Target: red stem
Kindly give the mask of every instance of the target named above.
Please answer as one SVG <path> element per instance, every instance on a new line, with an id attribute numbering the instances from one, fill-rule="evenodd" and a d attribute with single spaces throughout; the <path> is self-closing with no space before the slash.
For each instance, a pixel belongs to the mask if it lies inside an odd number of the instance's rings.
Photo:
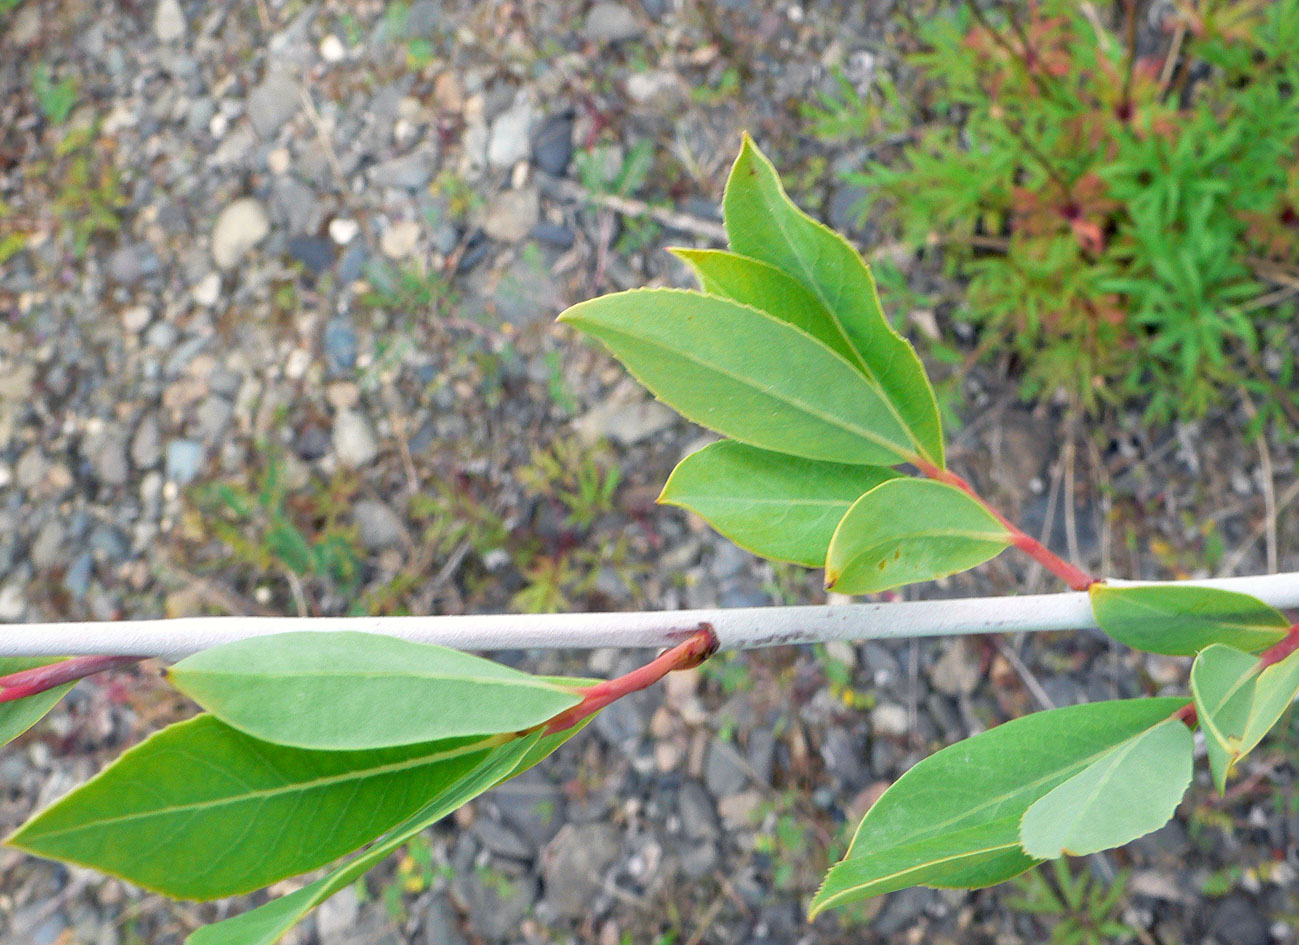
<path id="1" fill-rule="evenodd" d="M 86 656 L 73 658 L 20 671 L 0 677 L 0 703 L 12 701 L 31 696 L 106 670 L 140 661 L 143 657 L 125 656 Z"/>
<path id="2" fill-rule="evenodd" d="M 1181 721 L 1189 728 L 1194 729 L 1198 720 L 1197 710 L 1193 701 L 1187 703 L 1173 714 L 1172 717 Z"/>
<path id="3" fill-rule="evenodd" d="M 626 695 L 649 687 L 672 671 L 692 668 L 701 664 L 717 651 L 719 643 L 711 624 L 701 623 L 698 630 L 682 643 L 668 650 L 649 663 L 620 677 L 576 690 L 584 697 L 582 702 L 557 716 L 545 725 L 546 734 L 552 734 L 566 730 Z"/>
<path id="4" fill-rule="evenodd" d="M 1099 580 L 1053 553 L 1040 542 L 1021 530 L 978 494 L 968 482 L 958 475 L 921 458 L 916 458 L 911 461 L 926 477 L 958 488 L 973 498 L 998 520 L 1001 525 L 1007 529 L 1014 547 L 1025 553 L 1063 580 L 1073 590 L 1084 591 Z"/>
<path id="5" fill-rule="evenodd" d="M 1264 669 L 1281 661 L 1299 649 L 1299 622 L 1290 627 L 1284 638 L 1260 654 L 1256 669 L 1259 673 Z"/>

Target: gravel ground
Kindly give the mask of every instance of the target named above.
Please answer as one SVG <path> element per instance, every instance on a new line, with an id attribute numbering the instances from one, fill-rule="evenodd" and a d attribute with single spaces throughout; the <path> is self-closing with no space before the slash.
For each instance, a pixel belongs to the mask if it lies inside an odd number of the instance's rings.
<path id="1" fill-rule="evenodd" d="M 0 19 L 0 242 L 22 239 L 0 269 L 0 622 L 232 613 L 443 612 L 739 606 L 824 600 L 815 575 L 759 562 L 653 498 L 672 465 L 704 437 L 639 391 L 609 359 L 552 323 L 563 306 L 598 293 L 645 284 L 688 284 L 664 245 L 716 245 L 718 197 L 743 128 L 755 134 L 807 208 L 843 226 L 856 195 L 832 176 L 872 152 L 807 139 L 799 113 L 839 68 L 864 87 L 890 60 L 889 3 L 473 2 L 225 4 L 19 0 Z M 1039 706 L 1172 690 L 1182 684 L 1183 662 L 1131 654 L 1091 634 L 783 649 L 723 659 L 614 706 L 552 761 L 477 802 L 291 933 L 293 943 L 653 943 L 1044 942 L 1058 917 L 1032 915 L 1015 886 L 980 892 L 907 890 L 807 924 L 803 907 L 860 814 L 906 768 L 937 747 Z M 1148 578 L 1228 572 L 1299 569 L 1292 438 L 1245 439 L 1240 409 L 1157 432 L 1115 415 L 1098 436 L 1050 405 L 1020 406 L 1004 363 L 948 379 L 956 393 L 952 463 L 1028 528 L 1106 573 Z M 1261 945 L 1296 941 L 1294 766 L 1284 744 L 1266 743 L 1224 801 L 1199 776 L 1173 825 L 1120 851 L 1075 864 L 1104 884 L 1121 876 L 1127 940 Z M 148 732 L 191 711 L 146 668 L 82 686 L 39 727 L 0 755 L 0 829 L 6 831 Z M 0 938 L 15 945 L 175 943 L 197 925 L 246 905 L 172 903 L 109 878 L 0 851 Z M 906 592 L 928 598 L 1051 586 L 1009 556 L 972 573 Z M 617 674 L 648 654 L 512 653 L 505 659 L 536 671 Z M 941 312 L 894 312 L 908 331 L 971 338 Z M 918 284 L 935 285 L 937 273 L 904 259 Z"/>

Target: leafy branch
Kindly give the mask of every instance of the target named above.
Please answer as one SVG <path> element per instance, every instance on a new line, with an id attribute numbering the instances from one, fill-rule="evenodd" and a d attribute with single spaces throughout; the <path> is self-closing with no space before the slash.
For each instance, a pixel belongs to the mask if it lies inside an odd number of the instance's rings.
<path id="1" fill-rule="evenodd" d="M 763 557 L 824 569 L 828 589 L 864 595 L 965 571 L 1012 547 L 1044 565 L 1075 592 L 1003 599 L 645 614 L 332 620 L 220 618 L 10 627 L 0 662 L 0 736 L 8 742 L 40 718 L 78 678 L 152 655 L 182 657 L 164 676 L 205 711 L 155 734 L 20 827 L 7 843 L 37 855 L 89 866 L 168 895 L 201 900 L 237 895 L 325 866 L 332 871 L 296 892 L 193 934 L 189 945 L 271 945 L 308 912 L 432 822 L 546 757 L 613 701 L 707 660 L 716 650 L 851 638 L 1098 627 L 1119 643 L 1150 652 L 1192 657 L 1188 695 L 1097 702 L 1027 715 L 949 746 L 914 766 L 876 800 L 809 906 L 811 914 L 911 885 L 974 888 L 1004 882 L 1042 862 L 1114 848 L 1159 828 L 1172 817 L 1193 775 L 1193 728 L 1202 730 L 1218 791 L 1299 693 L 1299 624 L 1276 608 L 1299 606 L 1299 574 L 1272 575 L 1218 582 L 1135 584 L 1096 578 L 1027 535 L 945 465 L 943 432 L 930 383 L 910 344 L 887 322 L 869 270 L 853 246 L 794 206 L 769 161 L 746 136 L 722 200 L 730 252 L 682 249 L 703 290 L 637 289 L 579 303 L 560 317 L 600 341 L 662 401 L 725 438 L 683 459 L 660 499 L 695 512 L 736 543 Z M 608 682 L 534 676 L 466 653 L 464 648 L 613 645 L 670 647 L 645 665 Z M 38 655 L 100 653 L 43 664 Z"/>

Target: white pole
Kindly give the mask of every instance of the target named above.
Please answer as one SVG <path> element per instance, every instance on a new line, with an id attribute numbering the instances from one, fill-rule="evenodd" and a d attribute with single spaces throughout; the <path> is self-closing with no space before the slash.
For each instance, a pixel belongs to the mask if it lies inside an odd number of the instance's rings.
<path id="1" fill-rule="evenodd" d="M 468 650 L 588 648 L 600 647 L 659 648 L 678 643 L 704 621 L 712 625 L 724 650 L 733 650 L 799 643 L 991 633 L 1076 630 L 1096 627 L 1086 592 L 1043 595 L 842 605 L 554 615 L 496 615 L 318 618 L 268 617 L 205 617 L 109 622 L 10 624 L 0 628 L 0 656 L 129 655 L 177 659 L 200 650 L 247 637 L 293 631 L 362 631 Z M 1271 575 L 1176 582 L 1221 588 L 1251 594 L 1276 607 L 1299 607 L 1299 572 Z"/>

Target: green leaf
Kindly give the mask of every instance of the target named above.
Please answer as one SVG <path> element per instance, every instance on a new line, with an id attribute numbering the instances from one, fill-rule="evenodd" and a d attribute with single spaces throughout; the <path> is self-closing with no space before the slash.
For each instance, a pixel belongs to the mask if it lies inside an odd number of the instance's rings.
<path id="1" fill-rule="evenodd" d="M 1293 653 L 1281 661 L 1260 670 L 1258 658 L 1224 646 L 1214 645 L 1201 652 L 1192 667 L 1191 684 L 1216 786 L 1221 794 L 1225 789 L 1225 783 L 1237 763 L 1257 746 L 1299 694 L 1299 653 Z"/>
<path id="2" fill-rule="evenodd" d="M 658 501 L 690 509 L 739 546 L 763 557 L 815 567 L 823 567 L 833 531 L 852 504 L 864 493 L 899 474 L 887 468 L 823 462 L 792 457 L 732 441 L 722 441 L 707 446 L 683 459 L 670 476 Z"/>
<path id="3" fill-rule="evenodd" d="M 830 541 L 826 566 L 826 586 L 845 594 L 867 594 L 963 571 L 996 556 L 1012 543 L 1010 533 L 988 510 L 964 492 L 952 486 L 930 480 L 899 478 L 883 483 L 859 498 L 842 518 Z"/>
<path id="4" fill-rule="evenodd" d="M 856 355 L 853 363 L 874 379 L 927 458 L 940 467 L 944 465 L 942 433 L 936 401 L 922 364 L 909 343 L 892 328 L 883 312 L 872 273 L 855 249 L 841 236 L 799 210 L 785 192 L 774 167 L 746 134 L 726 187 L 723 203 L 725 225 L 732 250 L 769 264 L 796 279 L 821 300 L 824 309 L 835 321 L 839 334 Z"/>
<path id="5" fill-rule="evenodd" d="M 642 384 L 688 419 L 753 446 L 807 458 L 852 464 L 891 465 L 915 459 L 918 448 L 879 389 L 848 361 L 805 332 L 769 314 L 731 300 L 673 289 L 638 289 L 592 299 L 569 308 L 559 319 L 599 338 Z"/>
<path id="6" fill-rule="evenodd" d="M 688 264 L 695 273 L 705 293 L 726 298 L 758 309 L 791 324 L 818 339 L 851 363 L 860 364 L 859 355 L 846 340 L 833 316 L 825 307 L 821 299 L 799 281 L 773 265 L 750 257 L 723 251 L 672 248 L 668 250 Z"/>
<path id="7" fill-rule="evenodd" d="M 1182 585 L 1125 586 L 1096 583 L 1089 590 L 1094 614 L 1101 629 L 1116 640 L 1135 649 L 1171 655 L 1192 655 L 1212 643 L 1219 643 L 1250 652 L 1258 652 L 1278 641 L 1285 635 L 1290 623 L 1278 610 L 1249 595 L 1211 588 Z"/>
<path id="8" fill-rule="evenodd" d="M 26 731 L 52 709 L 65 694 L 74 686 L 74 681 L 49 690 L 9 702 L 0 703 L 0 746 L 8 743 Z M 0 658 L 0 676 L 6 675 L 49 664 L 57 660 L 33 658 Z"/>
<path id="9" fill-rule="evenodd" d="M 516 732 L 544 722 L 582 701 L 571 689 L 457 650 L 380 635 L 348 632 L 294 632 L 246 639 L 200 652 L 179 662 L 167 672 L 170 682 L 224 722 L 261 740 L 303 748 L 349 750 L 419 743 L 460 736 Z"/>
<path id="10" fill-rule="evenodd" d="M 425 829 L 485 791 L 531 767 L 550 754 L 589 723 L 589 718 L 573 728 L 557 734 L 543 736 L 536 733 L 492 749 L 473 770 L 390 831 L 373 846 L 320 879 L 296 891 L 243 914 L 197 930 L 186 939 L 186 945 L 272 945 L 318 905 L 359 878 Z"/>
<path id="11" fill-rule="evenodd" d="M 257 741 L 206 714 L 160 731 L 125 753 L 100 774 L 38 814 L 7 839 L 9 844 L 37 855 L 88 866 L 176 898 L 207 899 L 240 894 L 325 865 L 379 835 L 466 776 L 491 749 L 512 739 L 506 735 L 449 740 L 421 745 L 353 752 L 304 750 Z"/>
<path id="12" fill-rule="evenodd" d="M 1257 661 L 1255 657 L 1222 644 L 1215 644 L 1207 647 L 1198 654 L 1191 668 L 1190 682 L 1199 724 L 1205 735 L 1205 744 L 1215 785 L 1221 795 L 1234 761 L 1234 750 L 1243 735 L 1253 703 Z"/>
<path id="13" fill-rule="evenodd" d="M 1259 673 L 1249 714 L 1235 756 L 1237 761 L 1257 746 L 1299 694 L 1299 652 L 1295 652 L 1279 662 L 1267 667 Z"/>
<path id="14" fill-rule="evenodd" d="M 823 909 L 914 885 L 970 888 L 1003 882 L 1039 862 L 1022 851 L 1019 835 L 1020 820 L 1032 804 L 1130 738 L 1164 721 L 1184 703 L 1177 699 L 1143 699 L 1077 705 L 1018 718 L 944 749 L 916 764 L 882 795 L 863 818 L 844 860 L 832 868 L 810 906 L 813 917 Z"/>
<path id="15" fill-rule="evenodd" d="M 1194 741 L 1190 729 L 1180 720 L 1173 717 L 1128 739 L 1030 805 L 1020 824 L 1020 839 L 1025 852 L 1038 859 L 1055 859 L 1063 854 L 1083 855 L 1120 846 L 1162 827 L 1172 816 L 1191 781 Z"/>

